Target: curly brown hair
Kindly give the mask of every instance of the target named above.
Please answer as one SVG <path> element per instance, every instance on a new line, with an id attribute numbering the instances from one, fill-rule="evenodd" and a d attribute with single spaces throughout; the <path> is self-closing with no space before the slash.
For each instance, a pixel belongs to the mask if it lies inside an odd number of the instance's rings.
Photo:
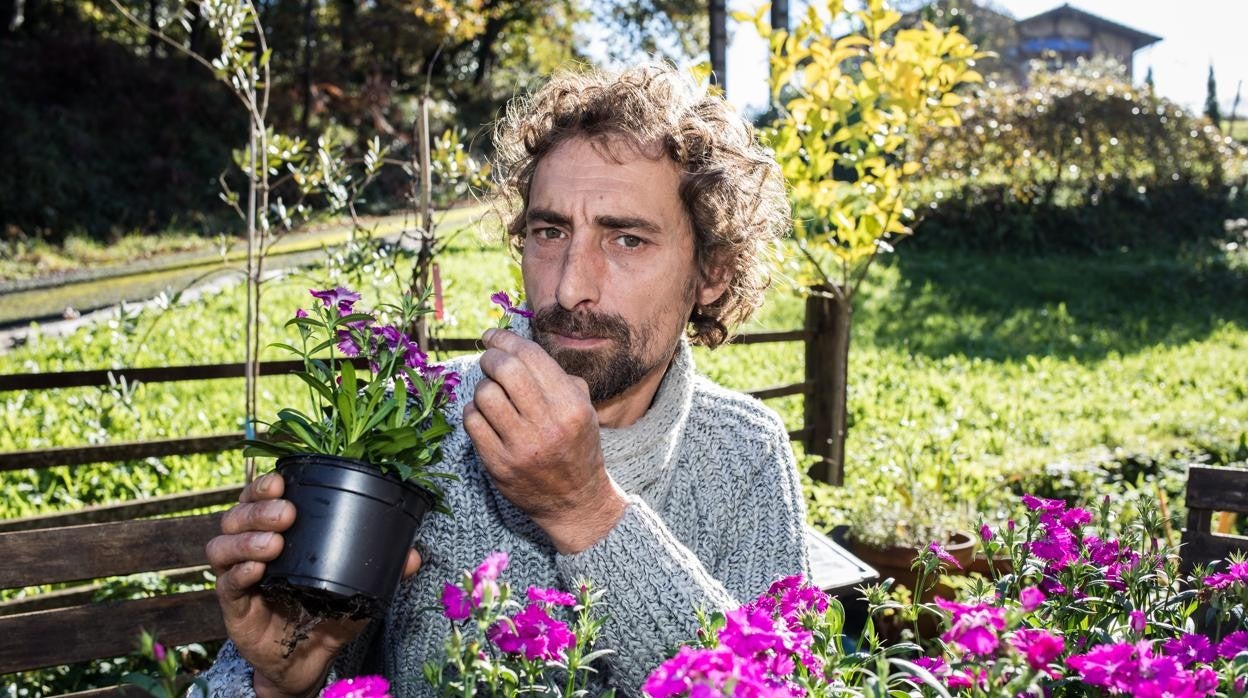
<path id="1" fill-rule="evenodd" d="M 592 139 L 610 153 L 619 142 L 653 159 L 670 158 L 682 171 L 678 194 L 694 231 L 696 261 L 704 283 L 726 276 L 730 282 L 724 294 L 711 304 L 693 307 L 688 333 L 692 342 L 714 348 L 729 339 L 731 329 L 747 319 L 759 305 L 770 280 L 767 272 L 769 248 L 791 228 L 791 214 L 782 174 L 773 156 L 758 143 L 753 127 L 718 96 L 711 95 L 686 72 L 665 64 L 648 64 L 619 71 L 560 72 L 531 96 L 514 100 L 495 130 L 496 160 L 493 168 L 500 192 L 514 212 L 506 231 L 515 250 L 522 251 L 531 180 L 540 160 L 564 142 L 577 137 Z"/>

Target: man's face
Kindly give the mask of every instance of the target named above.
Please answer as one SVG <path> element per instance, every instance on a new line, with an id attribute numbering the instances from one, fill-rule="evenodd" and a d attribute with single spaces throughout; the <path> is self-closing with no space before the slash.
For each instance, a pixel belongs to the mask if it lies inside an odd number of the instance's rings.
<path id="1" fill-rule="evenodd" d="M 577 138 L 563 143 L 539 162 L 531 183 L 522 264 L 527 302 L 537 312 L 532 324 L 535 339 L 568 373 L 586 379 L 594 403 L 612 399 L 651 374 L 664 372 L 696 301 L 705 305 L 721 295 L 724 285 L 704 286 L 695 263 L 692 227 L 678 196 L 679 170 L 669 159 L 651 160 L 624 146 L 613 149 L 620 163 L 585 139 Z"/>

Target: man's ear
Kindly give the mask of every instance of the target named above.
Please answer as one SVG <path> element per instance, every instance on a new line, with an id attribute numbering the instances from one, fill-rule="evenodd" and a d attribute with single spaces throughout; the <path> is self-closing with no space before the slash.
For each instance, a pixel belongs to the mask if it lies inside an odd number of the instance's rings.
<path id="1" fill-rule="evenodd" d="M 728 270 L 725 265 L 715 265 L 709 268 L 706 273 L 701 275 L 698 293 L 697 304 L 700 307 L 709 305 L 715 302 L 726 292 L 730 282 Z"/>

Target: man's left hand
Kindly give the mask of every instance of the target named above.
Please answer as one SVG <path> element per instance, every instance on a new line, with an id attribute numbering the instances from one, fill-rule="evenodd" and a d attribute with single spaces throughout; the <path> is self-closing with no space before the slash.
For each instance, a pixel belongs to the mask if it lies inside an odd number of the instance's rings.
<path id="1" fill-rule="evenodd" d="M 487 349 L 479 361 L 485 376 L 477 386 L 473 401 L 464 406 L 464 426 L 493 482 L 502 494 L 545 530 L 561 553 L 579 553 L 610 533 L 628 506 L 624 493 L 607 473 L 600 443 L 598 419 L 584 379 L 567 374 L 540 346 L 509 331 L 491 329 L 482 336 Z"/>

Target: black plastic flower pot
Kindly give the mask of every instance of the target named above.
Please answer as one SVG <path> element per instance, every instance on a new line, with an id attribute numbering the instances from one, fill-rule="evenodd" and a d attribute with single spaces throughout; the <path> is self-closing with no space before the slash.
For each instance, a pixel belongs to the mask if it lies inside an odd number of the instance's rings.
<path id="1" fill-rule="evenodd" d="M 382 472 L 370 464 L 347 458 L 315 454 L 284 456 L 276 462 L 285 484 L 284 498 L 295 504 L 296 516 L 293 525 L 284 534 L 284 549 L 278 558 L 268 564 L 261 585 L 269 594 L 298 602 L 310 615 L 318 617 L 381 617 L 400 583 L 406 558 L 421 520 L 435 505 L 435 496 L 424 488 Z"/>

